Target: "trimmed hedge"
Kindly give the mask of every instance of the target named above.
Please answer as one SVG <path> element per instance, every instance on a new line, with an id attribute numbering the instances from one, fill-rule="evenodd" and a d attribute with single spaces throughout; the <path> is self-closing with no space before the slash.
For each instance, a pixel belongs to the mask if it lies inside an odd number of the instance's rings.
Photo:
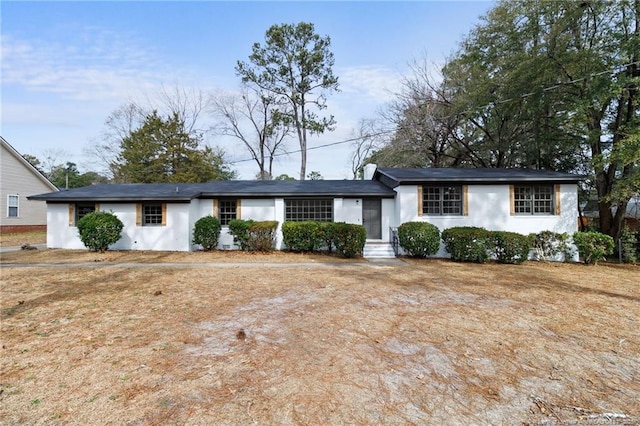
<path id="1" fill-rule="evenodd" d="M 491 234 L 492 239 L 495 245 L 494 252 L 496 259 L 499 263 L 516 264 L 520 264 L 527 260 L 533 243 L 534 236 L 528 236 L 517 233 L 504 231 L 492 231 Z"/>
<path id="2" fill-rule="evenodd" d="M 218 218 L 211 216 L 206 216 L 197 220 L 194 226 L 193 237 L 192 243 L 194 244 L 201 245 L 205 251 L 209 251 L 217 247 L 221 230 L 221 225 Z"/>
<path id="3" fill-rule="evenodd" d="M 296 252 L 311 252 L 318 251 L 324 243 L 326 237 L 322 231 L 320 222 L 310 221 L 304 221 L 300 222 L 284 222 L 282 227 L 283 239 L 284 244 L 288 250 Z"/>
<path id="4" fill-rule="evenodd" d="M 344 257 L 353 257 L 361 255 L 366 241 L 366 230 L 362 225 L 333 222 L 304 221 L 302 222 L 285 222 L 282 227 L 283 237 L 283 242 L 288 250 L 296 252 L 317 252 L 324 249 L 331 253 L 334 247 L 338 255 Z"/>
<path id="5" fill-rule="evenodd" d="M 361 225 L 344 223 L 340 222 L 333 225 L 333 242 L 335 245 L 337 254 L 343 257 L 351 258 L 362 255 L 366 240 L 366 231 L 365 227 Z"/>
<path id="6" fill-rule="evenodd" d="M 451 259 L 455 261 L 466 262 L 484 263 L 488 260 L 493 249 L 493 242 L 491 236 L 491 232 L 483 228 L 475 227 L 455 227 L 446 229 L 442 233 L 442 238 L 447 252 L 451 255 Z"/>
<path id="7" fill-rule="evenodd" d="M 248 220 L 234 219 L 229 221 L 229 233 L 233 236 L 235 244 L 239 246 L 241 250 L 249 250 L 249 227 L 255 222 L 252 220 Z"/>
<path id="8" fill-rule="evenodd" d="M 268 251 L 273 250 L 275 243 L 275 238 L 278 222 L 276 221 L 264 221 L 242 220 L 237 219 L 229 221 L 229 232 L 234 238 L 234 243 L 240 246 L 241 250 L 254 251 Z"/>
<path id="9" fill-rule="evenodd" d="M 103 252 L 108 250 L 108 246 L 117 242 L 121 237 L 121 232 L 124 226 L 120 220 L 115 214 L 108 212 L 98 212 L 87 213 L 77 223 L 77 227 L 80 239 L 87 248 L 93 251 L 98 251 Z"/>
<path id="10" fill-rule="evenodd" d="M 334 222 L 318 222 L 320 226 L 320 238 L 322 242 L 321 246 L 325 249 L 330 253 L 332 252 L 333 248 L 335 248 L 335 236 L 338 225 Z"/>
<path id="11" fill-rule="evenodd" d="M 598 261 L 604 259 L 606 255 L 612 254 L 615 246 L 614 240 L 611 236 L 597 232 L 575 232 L 573 235 L 573 241 L 578 250 L 581 259 L 587 264 L 597 264 Z"/>
<path id="12" fill-rule="evenodd" d="M 417 257 L 426 257 L 437 253 L 440 246 L 440 231 L 435 225 L 425 222 L 405 222 L 398 227 L 398 237 L 400 246 L 412 256 Z"/>
<path id="13" fill-rule="evenodd" d="M 259 221 L 251 224 L 248 229 L 249 237 L 248 245 L 250 251 L 270 251 L 274 249 L 275 244 L 276 232 L 278 225 L 278 221 Z"/>

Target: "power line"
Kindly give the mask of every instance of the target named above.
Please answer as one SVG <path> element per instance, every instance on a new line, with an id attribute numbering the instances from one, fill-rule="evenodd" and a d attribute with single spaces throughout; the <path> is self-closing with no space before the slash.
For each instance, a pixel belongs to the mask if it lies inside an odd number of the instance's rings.
<path id="1" fill-rule="evenodd" d="M 388 134 L 395 132 L 395 129 L 393 129 L 365 135 L 338 141 L 307 148 L 307 151 L 314 150 L 347 143 L 352 142 L 363 139 Z M 274 154 L 273 157 L 278 157 L 286 155 L 294 154 L 302 152 L 302 149 L 298 149 L 296 150 L 283 152 Z M 255 157 L 250 159 L 246 159 L 231 161 L 227 164 L 234 164 L 246 162 L 255 161 Z"/>

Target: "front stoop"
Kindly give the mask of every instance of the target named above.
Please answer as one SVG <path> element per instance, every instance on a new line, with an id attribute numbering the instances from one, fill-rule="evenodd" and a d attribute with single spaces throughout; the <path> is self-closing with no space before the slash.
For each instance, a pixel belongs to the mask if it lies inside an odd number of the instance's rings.
<path id="1" fill-rule="evenodd" d="M 396 258 L 393 248 L 391 244 L 387 242 L 373 242 L 367 241 L 364 247 L 363 254 L 363 258 Z"/>

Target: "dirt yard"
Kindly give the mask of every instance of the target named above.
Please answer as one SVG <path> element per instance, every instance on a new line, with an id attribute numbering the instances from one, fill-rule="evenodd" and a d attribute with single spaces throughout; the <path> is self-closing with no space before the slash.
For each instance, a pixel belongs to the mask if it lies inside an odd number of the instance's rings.
<path id="1" fill-rule="evenodd" d="M 532 263 L 519 266 L 458 264 L 441 260 L 407 261 L 403 267 L 343 262 L 327 263 L 279 253 L 244 266 L 204 265 L 191 254 L 167 254 L 165 258 L 188 264 L 161 267 L 151 264 L 123 268 L 98 257 L 91 266 L 59 265 L 71 256 L 66 251 L 17 252 L 2 256 L 0 384 L 0 424 L 128 424 L 133 425 L 190 424 L 640 424 L 640 268 L 611 265 L 596 266 Z M 119 262 L 131 262 L 136 253 L 113 253 Z M 10 266 L 21 261 L 39 263 L 33 266 Z M 210 255 L 219 263 L 227 254 Z M 44 258 L 56 267 L 40 266 Z"/>

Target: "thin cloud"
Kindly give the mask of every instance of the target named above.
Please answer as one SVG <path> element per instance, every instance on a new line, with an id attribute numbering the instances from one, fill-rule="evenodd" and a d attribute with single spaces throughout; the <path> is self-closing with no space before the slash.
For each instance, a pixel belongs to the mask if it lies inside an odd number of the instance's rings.
<path id="1" fill-rule="evenodd" d="M 392 99 L 394 95 L 400 88 L 401 75 L 396 71 L 391 70 L 387 68 L 375 66 L 359 66 L 340 69 L 337 73 L 339 76 L 340 86 L 343 93 L 358 96 L 365 97 L 378 103 L 385 103 Z"/>
<path id="2" fill-rule="evenodd" d="M 147 49 L 140 48 L 130 41 L 112 32 L 93 29 L 84 30 L 71 44 L 62 45 L 42 40 L 22 40 L 10 34 L 3 34 L 1 47 L 3 86 L 8 87 L 14 86 L 30 92 L 60 94 L 70 100 L 98 100 L 127 98 L 132 92 L 149 87 L 155 82 L 162 81 L 163 77 L 172 78 L 170 71 L 165 73 L 159 61 L 147 53 Z"/>

